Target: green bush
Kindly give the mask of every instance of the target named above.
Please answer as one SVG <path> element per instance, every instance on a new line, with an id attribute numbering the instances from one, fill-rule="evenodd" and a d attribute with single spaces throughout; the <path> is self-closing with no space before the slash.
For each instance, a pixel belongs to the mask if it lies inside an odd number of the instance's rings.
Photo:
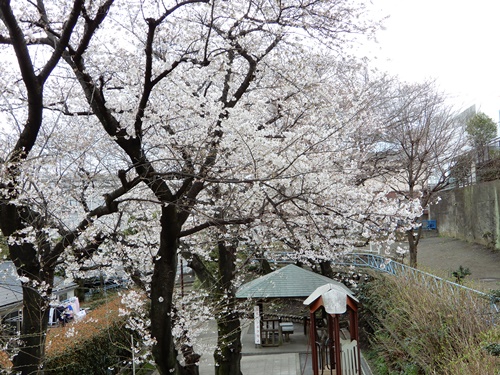
<path id="1" fill-rule="evenodd" d="M 47 338 L 46 360 L 44 364 L 45 373 L 52 375 L 62 375 L 73 374 L 86 375 L 101 374 L 105 375 L 114 374 L 120 369 L 127 366 L 131 358 L 131 333 L 125 326 L 125 320 L 119 315 L 120 297 L 115 295 L 111 300 L 92 311 L 82 321 L 68 324 L 64 327 L 56 327 L 49 330 Z"/>
<path id="2" fill-rule="evenodd" d="M 55 356 L 49 356 L 46 361 L 44 368 L 46 374 L 62 375 L 73 374 L 89 375 L 96 374 L 114 374 L 118 368 L 120 368 L 130 361 L 130 335 L 121 323 L 115 323 L 110 327 L 96 335 L 82 342 L 77 346 L 71 347 Z"/>
<path id="3" fill-rule="evenodd" d="M 466 276 L 471 275 L 471 272 L 469 268 L 464 268 L 461 264 L 457 270 L 452 272 L 452 275 L 455 279 L 456 283 L 462 284 L 462 283 Z"/>
<path id="4" fill-rule="evenodd" d="M 479 306 L 487 306 L 487 301 L 473 297 L 468 292 L 446 289 L 430 290 L 427 286 L 414 279 L 407 279 L 384 275 L 375 275 L 373 279 L 362 287 L 360 297 L 365 313 L 363 318 L 371 327 L 370 339 L 377 369 L 379 374 L 405 374 L 409 375 L 434 374 L 498 375 L 499 359 L 484 349 L 486 345 L 496 341 L 496 334 L 491 333 L 497 329 L 488 325 L 488 321 L 480 313 Z"/>

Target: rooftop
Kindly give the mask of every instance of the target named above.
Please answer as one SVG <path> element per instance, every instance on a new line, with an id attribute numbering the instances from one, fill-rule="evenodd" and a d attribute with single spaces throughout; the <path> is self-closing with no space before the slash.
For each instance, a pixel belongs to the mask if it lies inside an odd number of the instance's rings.
<path id="1" fill-rule="evenodd" d="M 268 274 L 251 281 L 241 286 L 236 294 L 236 298 L 308 298 L 317 288 L 326 284 L 332 284 L 346 293 L 352 296 L 352 292 L 343 284 L 329 278 L 292 264 L 286 266 Z"/>

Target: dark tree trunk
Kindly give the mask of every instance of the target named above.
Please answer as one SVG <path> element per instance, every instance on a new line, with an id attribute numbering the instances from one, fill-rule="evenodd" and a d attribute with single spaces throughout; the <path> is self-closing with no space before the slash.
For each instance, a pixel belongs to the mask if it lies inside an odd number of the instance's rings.
<path id="1" fill-rule="evenodd" d="M 45 357 L 45 334 L 47 329 L 48 321 L 49 298 L 52 292 L 54 273 L 53 267 L 47 264 L 44 270 L 38 260 L 39 254 L 51 249 L 43 247 L 40 241 L 38 250 L 31 244 L 26 242 L 21 244 L 9 244 L 9 257 L 13 262 L 20 277 L 25 277 L 30 280 L 22 283 L 23 299 L 22 320 L 20 336 L 22 342 L 13 360 L 13 372 L 21 375 L 36 374 L 44 374 L 42 365 Z M 25 227 L 21 215 L 25 220 L 28 218 L 33 220 L 33 226 L 36 221 L 37 215 L 27 209 L 19 208 L 11 204 L 0 203 L 0 228 L 5 236 L 14 235 L 16 231 Z M 36 285 L 43 284 L 49 287 L 41 294 Z M 35 287 L 32 281 L 36 282 Z"/>
<path id="2" fill-rule="evenodd" d="M 10 250 L 11 255 L 17 268 L 17 273 L 21 276 L 27 277 L 31 280 L 23 285 L 23 313 L 21 329 L 21 336 L 22 344 L 19 348 L 19 352 L 14 358 L 13 362 L 14 366 L 14 373 L 25 375 L 43 374 L 43 363 L 45 359 L 45 340 L 48 323 L 49 299 L 52 293 L 54 274 L 53 267 L 46 270 L 42 269 L 41 265 L 36 261 L 36 257 L 23 257 L 35 251 L 31 245 L 25 244 L 21 247 L 14 246 Z M 34 280 L 39 285 L 44 284 L 49 287 L 42 292 L 31 285 Z"/>
<path id="3" fill-rule="evenodd" d="M 177 255 L 178 241 L 180 230 L 180 224 L 178 220 L 176 207 L 171 204 L 162 208 L 161 219 L 161 224 L 160 247 L 154 265 L 154 270 L 151 285 L 151 330 L 156 341 L 152 351 L 159 373 L 163 375 L 181 374 L 183 373 L 180 365 L 177 360 L 177 352 L 172 335 L 172 320 L 171 313 L 173 305 L 173 295 L 177 265 Z"/>
<path id="4" fill-rule="evenodd" d="M 242 346 L 241 341 L 241 330 L 239 316 L 236 307 L 235 289 L 233 286 L 233 282 L 236 270 L 235 266 L 237 243 L 227 246 L 223 241 L 219 241 L 218 245 L 219 257 L 219 274 L 220 278 L 219 293 L 219 301 L 225 301 L 222 311 L 227 311 L 217 315 L 218 339 L 217 347 L 214 354 L 215 364 L 215 375 L 241 375 L 241 366 L 240 368 Z"/>
<path id="5" fill-rule="evenodd" d="M 241 365 L 240 367 L 242 346 L 241 343 L 241 330 L 239 317 L 237 313 L 234 312 L 217 318 L 218 336 L 218 344 L 214 356 L 216 365 L 215 370 L 215 375 L 241 375 Z M 229 306 L 230 308 L 234 308 L 234 306 Z"/>
<path id="6" fill-rule="evenodd" d="M 410 263 L 410 267 L 417 268 L 418 264 L 417 258 L 418 252 L 418 245 L 421 235 L 422 231 L 422 227 L 419 227 L 416 233 L 412 230 L 407 231 L 407 235 L 409 246 Z"/>
<path id="7" fill-rule="evenodd" d="M 330 261 L 323 261 L 319 263 L 321 272 L 322 275 L 327 277 L 333 279 L 334 275 L 334 273 Z"/>
<path id="8" fill-rule="evenodd" d="M 262 258 L 262 259 L 259 260 L 261 273 L 265 275 L 270 273 L 273 271 L 267 259 Z"/>
<path id="9" fill-rule="evenodd" d="M 28 375 L 43 374 L 43 367 L 41 367 L 45 357 L 45 333 L 47 329 L 48 319 L 48 300 L 42 297 L 38 291 L 28 287 L 23 287 L 23 319 L 21 331 L 21 338 L 23 342 L 19 352 L 14 358 L 14 373 L 19 373 L 23 375 Z"/>

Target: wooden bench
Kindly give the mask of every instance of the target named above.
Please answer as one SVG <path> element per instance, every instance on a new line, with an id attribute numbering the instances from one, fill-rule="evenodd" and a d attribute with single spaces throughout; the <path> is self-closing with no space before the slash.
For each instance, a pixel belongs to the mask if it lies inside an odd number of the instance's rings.
<path id="1" fill-rule="evenodd" d="M 277 319 L 281 322 L 292 322 L 299 323 L 303 324 L 304 331 L 304 335 L 308 335 L 307 334 L 310 323 L 310 318 L 307 316 L 291 315 L 275 313 L 265 313 L 265 318 L 270 319 Z"/>
<path id="2" fill-rule="evenodd" d="M 285 339 L 285 342 L 289 342 L 290 338 L 290 334 L 293 334 L 294 332 L 294 326 L 293 322 L 281 322 L 280 324 L 282 335 L 284 335 Z"/>

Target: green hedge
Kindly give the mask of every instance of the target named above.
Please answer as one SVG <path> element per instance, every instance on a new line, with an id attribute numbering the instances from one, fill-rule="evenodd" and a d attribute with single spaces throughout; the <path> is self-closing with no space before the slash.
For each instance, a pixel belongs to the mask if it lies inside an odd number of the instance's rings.
<path id="1" fill-rule="evenodd" d="M 124 322 L 115 322 L 110 326 L 89 338 L 80 342 L 74 346 L 68 346 L 68 349 L 55 355 L 47 356 L 44 368 L 46 374 L 57 375 L 77 374 L 81 375 L 116 374 L 117 370 L 125 366 L 130 360 L 131 355 L 130 348 L 130 334 L 124 326 Z"/>
<path id="2" fill-rule="evenodd" d="M 56 327 L 49 330 L 47 336 L 46 358 L 44 368 L 46 374 L 57 375 L 77 374 L 82 375 L 115 374 L 120 369 L 127 366 L 131 357 L 131 333 L 125 326 L 125 320 L 119 313 L 121 302 L 120 296 L 114 295 L 107 299 L 105 303 L 92 309 L 83 320 L 68 324 L 64 327 Z"/>

